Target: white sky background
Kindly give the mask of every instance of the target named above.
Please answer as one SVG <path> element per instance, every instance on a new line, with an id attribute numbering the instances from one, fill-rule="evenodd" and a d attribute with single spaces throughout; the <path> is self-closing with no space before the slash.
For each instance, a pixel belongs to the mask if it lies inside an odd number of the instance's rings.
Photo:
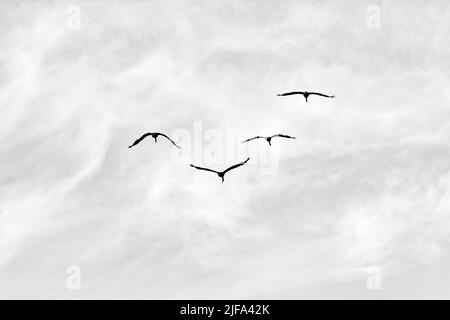
<path id="1" fill-rule="evenodd" d="M 450 106 L 450 10 L 448 1 L 170 1 L 21 1 L 0 2 L 0 298 L 230 298 L 450 298 Z M 155 145 L 151 138 L 132 149 L 126 148 L 145 131 L 162 131 L 177 138 L 184 151 L 182 159 L 163 138 Z M 266 141 L 253 142 L 257 149 L 237 150 L 232 147 L 248 136 L 284 133 L 298 137 L 294 140 L 275 140 L 270 151 Z M 248 154 L 251 159 L 246 165 L 226 175 L 224 185 L 217 176 L 189 168 L 189 162 L 220 169 L 245 159 Z M 304 89 L 337 95 L 335 99 L 312 97 L 306 105 L 302 97 L 277 97 L 276 93 Z M 81 268 L 81 290 L 68 290 L 66 269 L 73 264 Z M 381 8 L 380 30 L 368 28 L 371 4 Z M 369 290 L 366 283 L 376 269 L 381 277 L 381 289 Z M 274 170 L 263 175 L 269 150 Z M 80 26 L 76 28 L 73 8 L 80 8 Z M 219 137 L 227 132 L 236 132 L 234 137 Z M 202 132 L 193 130 L 200 123 Z M 207 156 L 216 150 L 215 159 Z"/>

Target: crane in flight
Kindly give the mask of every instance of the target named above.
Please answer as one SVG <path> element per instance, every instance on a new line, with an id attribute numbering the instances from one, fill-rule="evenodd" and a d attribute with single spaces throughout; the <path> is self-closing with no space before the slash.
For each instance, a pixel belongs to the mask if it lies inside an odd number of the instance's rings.
<path id="1" fill-rule="evenodd" d="M 229 171 L 236 168 L 241 166 L 248 162 L 250 158 L 248 157 L 245 161 L 241 162 L 230 167 L 223 171 L 218 171 L 207 168 L 196 166 L 195 166 L 192 164 L 190 164 L 190 166 L 196 169 L 200 170 L 209 171 L 215 173 L 222 179 L 222 184 L 224 181 L 224 175 Z"/>
<path id="2" fill-rule="evenodd" d="M 300 91 L 296 91 L 292 92 L 289 92 L 280 94 L 276 94 L 279 96 L 283 96 L 298 95 L 303 95 L 305 98 L 306 102 L 308 102 L 308 97 L 311 95 L 316 95 L 329 98 L 335 98 L 335 96 L 333 95 L 327 95 L 320 93 L 316 92 Z"/>
<path id="3" fill-rule="evenodd" d="M 241 142 L 243 143 L 257 139 L 265 139 L 269 144 L 271 147 L 271 142 L 272 138 L 277 137 L 293 139 L 297 139 L 294 137 L 292 137 L 288 135 L 281 134 L 277 134 L 272 136 L 266 137 L 260 136 L 256 136 L 252 138 L 247 139 Z"/>
<path id="4" fill-rule="evenodd" d="M 156 132 L 149 132 L 144 134 L 131 145 L 127 148 L 130 148 L 138 144 L 147 137 L 150 136 L 154 138 L 156 144 L 157 141 L 157 137 L 159 136 L 162 136 L 169 140 L 175 147 L 180 148 L 175 142 L 166 135 L 162 133 Z"/>

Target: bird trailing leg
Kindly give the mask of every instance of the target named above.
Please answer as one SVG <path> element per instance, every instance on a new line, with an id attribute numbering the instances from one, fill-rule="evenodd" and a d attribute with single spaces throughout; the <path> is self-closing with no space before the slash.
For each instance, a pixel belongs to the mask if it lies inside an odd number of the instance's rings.
<path id="1" fill-rule="evenodd" d="M 271 145 L 271 139 L 269 139 L 271 138 L 267 139 L 267 141 L 269 144 L 270 147 Z"/>
<path id="2" fill-rule="evenodd" d="M 218 174 L 219 176 L 222 180 L 222 184 L 224 181 L 224 175 L 220 174 L 219 172 Z"/>

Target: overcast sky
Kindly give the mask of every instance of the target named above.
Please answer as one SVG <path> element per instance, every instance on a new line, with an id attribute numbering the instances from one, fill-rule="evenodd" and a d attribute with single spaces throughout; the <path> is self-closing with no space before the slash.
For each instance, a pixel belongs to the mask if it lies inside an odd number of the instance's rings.
<path id="1" fill-rule="evenodd" d="M 447 1 L 181 1 L 11 1 L 0 2 L 0 298 L 154 298 L 167 299 L 222 298 L 284 299 L 326 298 L 450 298 L 450 78 L 450 6 Z M 161 137 L 156 145 L 151 138 L 129 150 L 128 146 L 145 131 L 164 131 L 183 147 L 180 152 Z M 248 164 L 227 174 L 223 185 L 217 175 L 189 168 L 189 163 L 223 169 L 250 156 Z M 307 104 L 302 96 L 276 97 L 277 93 L 295 90 L 311 90 L 336 95 L 335 100 L 311 96 Z M 253 141 L 245 149 L 240 141 L 255 135 L 270 135 L 278 133 L 293 135 L 297 140 L 275 139 L 271 148 L 265 141 Z M 74 268 L 80 276 L 80 289 L 69 286 Z"/>

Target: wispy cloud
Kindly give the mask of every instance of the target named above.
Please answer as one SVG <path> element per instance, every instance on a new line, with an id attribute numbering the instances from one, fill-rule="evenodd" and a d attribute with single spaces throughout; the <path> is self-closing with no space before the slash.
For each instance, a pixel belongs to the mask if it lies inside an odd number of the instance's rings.
<path id="1" fill-rule="evenodd" d="M 0 15 L 0 281 L 1 297 L 116 298 L 222 298 L 409 297 L 418 296 L 449 297 L 450 287 L 441 287 L 448 265 L 450 134 L 448 59 L 448 7 L 444 0 L 425 5 L 419 1 L 381 2 L 381 29 L 372 31 L 366 27 L 368 2 L 288 1 L 181 2 L 183 1 L 118 2 L 96 1 L 3 3 Z M 202 141 L 201 151 L 218 144 L 218 152 L 230 150 L 225 143 L 239 143 L 246 136 L 226 138 L 226 131 L 266 135 L 282 132 L 298 137 L 294 142 L 278 141 L 276 146 L 256 145 L 255 149 L 235 149 L 235 156 L 210 159 L 192 151 L 178 162 L 169 144 L 149 141 L 140 148 L 130 149 L 126 147 L 146 130 L 177 135 L 187 131 L 192 141 Z M 199 173 L 188 166 L 190 160 L 223 168 L 242 158 L 248 152 L 253 160 L 228 176 L 224 185 L 213 175 Z M 277 92 L 300 89 L 315 90 L 337 95 L 336 99 L 312 99 L 307 104 L 299 97 L 276 97 Z M 78 291 L 67 290 L 65 273 L 69 265 L 80 265 L 83 287 Z M 269 150 L 276 155 L 276 172 L 261 175 L 262 159 L 254 155 L 255 150 Z M 365 281 L 374 269 L 381 273 L 381 290 L 368 290 Z M 80 8 L 79 28 L 70 28 L 70 5 Z M 225 133 L 222 138 L 205 141 L 207 129 Z M 203 130 L 195 133 L 198 122 Z M 418 285 L 411 291 L 411 280 Z"/>

